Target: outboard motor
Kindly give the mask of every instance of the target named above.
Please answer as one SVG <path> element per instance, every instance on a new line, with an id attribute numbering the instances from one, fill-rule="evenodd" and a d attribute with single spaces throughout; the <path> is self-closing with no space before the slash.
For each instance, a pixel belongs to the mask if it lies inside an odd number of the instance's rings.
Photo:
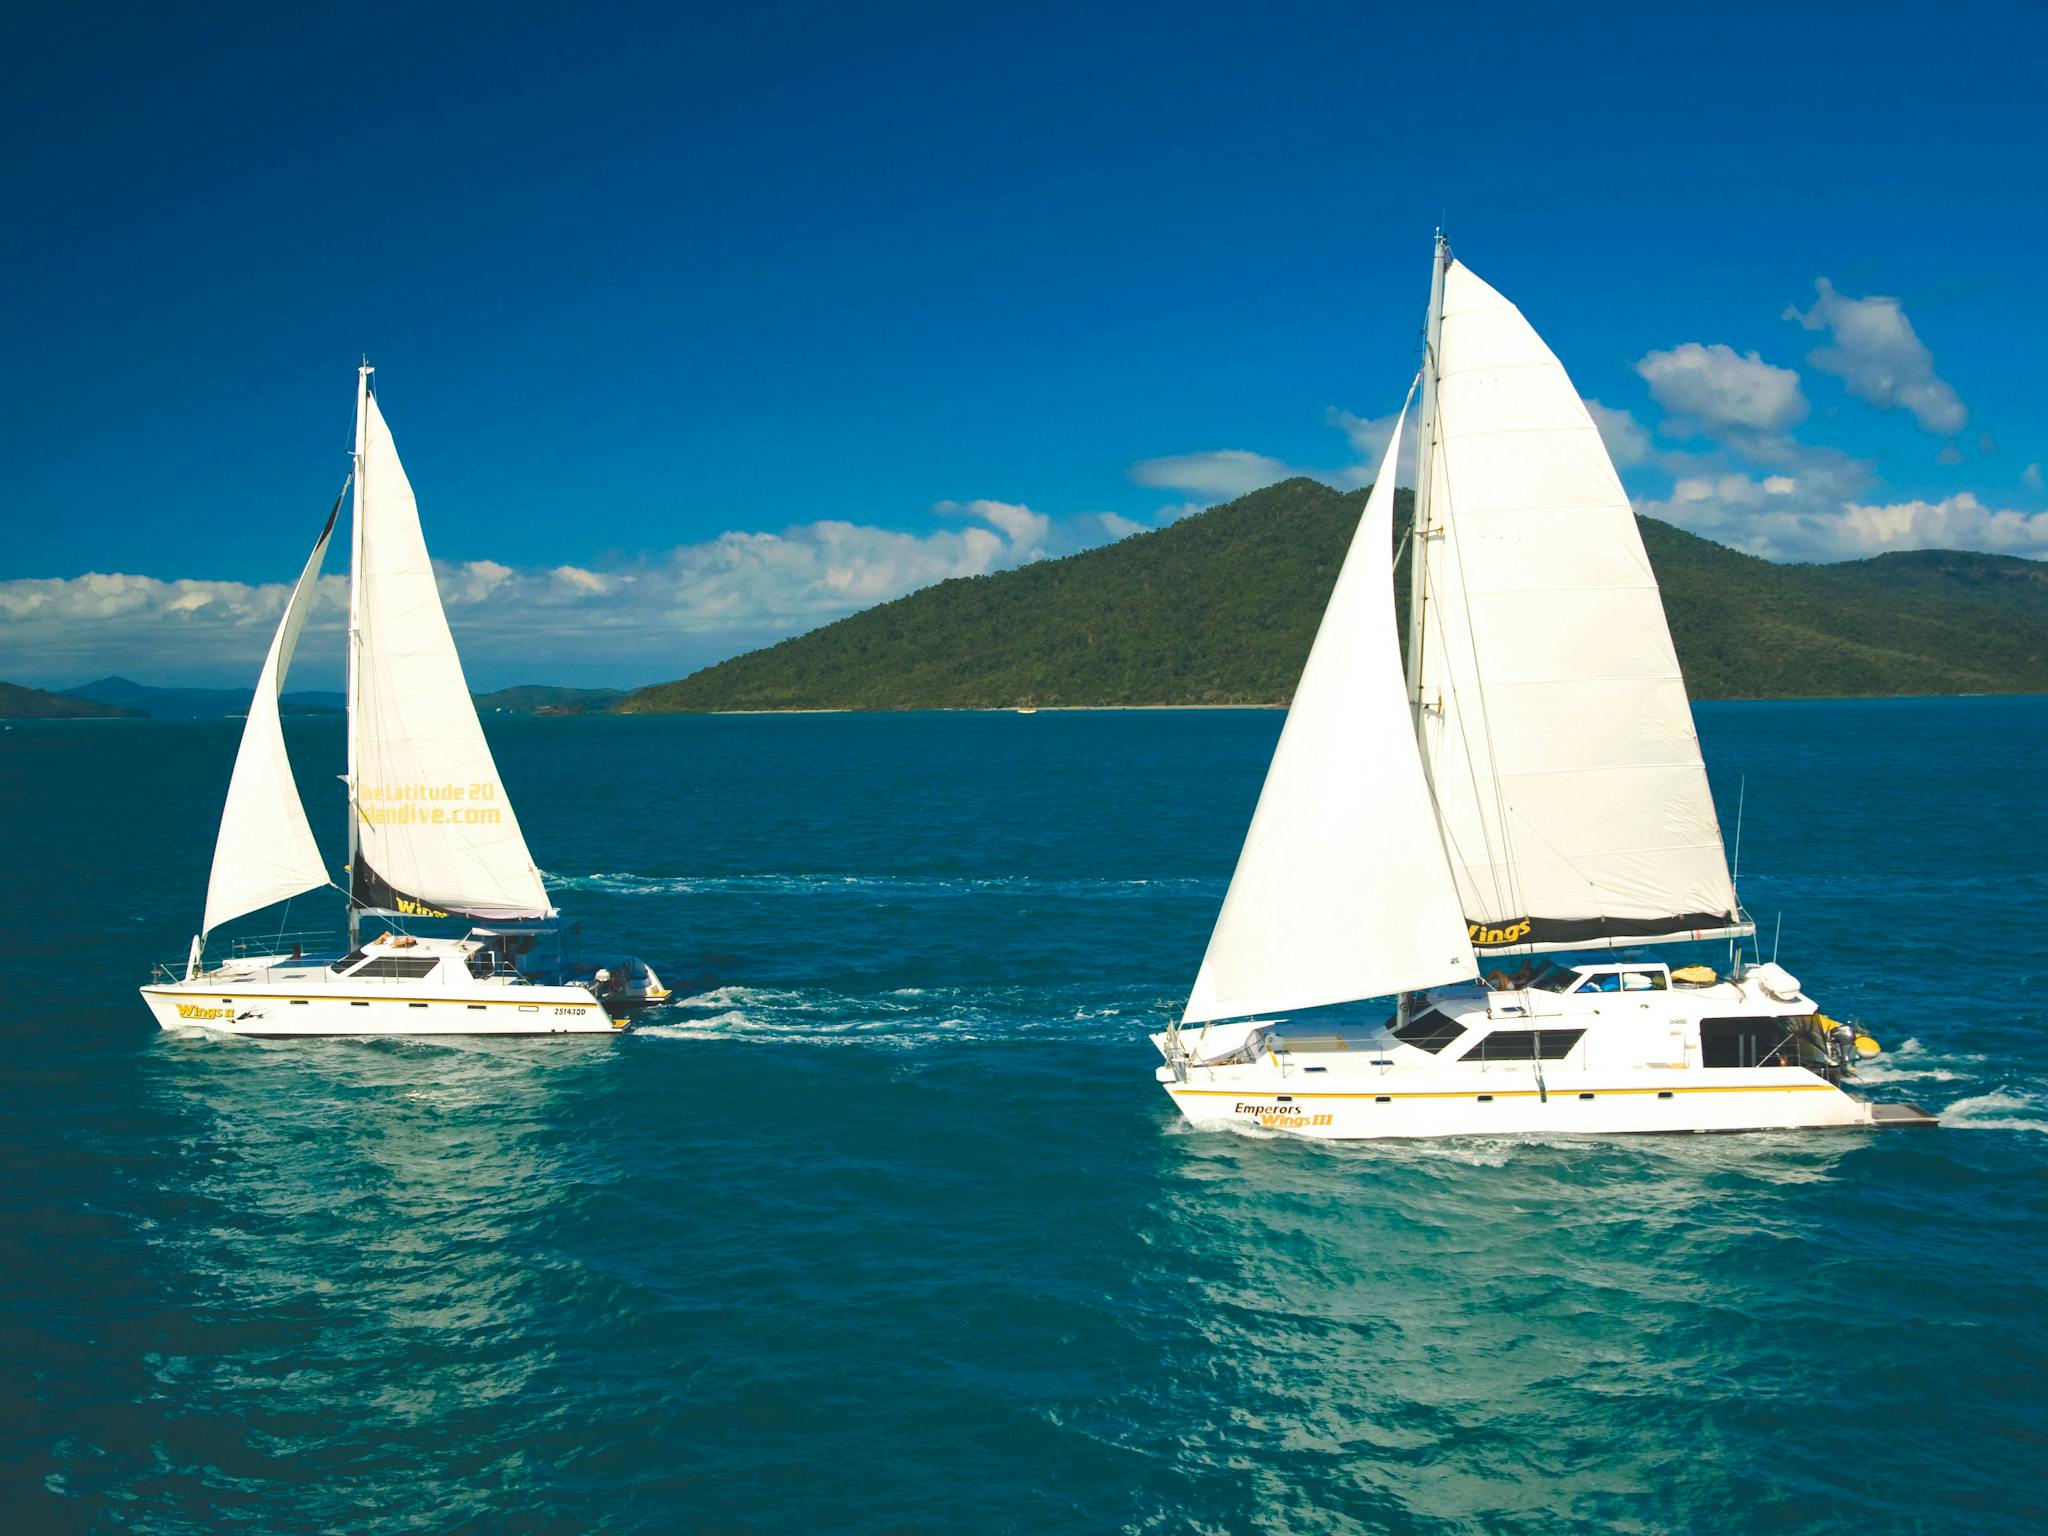
<path id="1" fill-rule="evenodd" d="M 1855 1044 L 1856 1032 L 1852 1026 L 1836 1021 L 1828 1032 L 1830 1063 L 1839 1067 L 1849 1067 L 1854 1061 L 1857 1053 Z"/>

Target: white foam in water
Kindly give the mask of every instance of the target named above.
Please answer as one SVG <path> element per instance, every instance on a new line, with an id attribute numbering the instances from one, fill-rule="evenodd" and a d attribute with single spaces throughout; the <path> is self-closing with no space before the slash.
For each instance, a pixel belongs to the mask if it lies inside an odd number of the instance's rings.
<path id="1" fill-rule="evenodd" d="M 2004 1130 L 2048 1133 L 2048 1101 L 2037 1095 L 1993 1092 L 1957 1100 L 1941 1112 L 1943 1126 L 1960 1129 Z"/>
<path id="2" fill-rule="evenodd" d="M 873 894 L 899 897 L 946 896 L 1009 892 L 1086 897 L 1149 897 L 1166 890 L 1221 894 L 1221 883 L 1209 878 L 1129 879 L 1105 878 L 1051 879 L 1019 875 L 982 877 L 931 875 L 884 876 L 830 873 L 764 873 L 737 875 L 645 875 L 628 872 L 596 872 L 572 875 L 543 871 L 546 880 L 555 887 L 625 896 L 716 894 Z"/>
<path id="3" fill-rule="evenodd" d="M 1908 1037 L 1876 1058 L 1858 1064 L 1854 1082 L 1862 1085 L 1965 1081 L 1976 1075 L 1971 1069 L 1982 1066 L 1987 1058 L 1979 1054 L 1939 1051 L 1923 1046 L 1917 1038 Z"/>

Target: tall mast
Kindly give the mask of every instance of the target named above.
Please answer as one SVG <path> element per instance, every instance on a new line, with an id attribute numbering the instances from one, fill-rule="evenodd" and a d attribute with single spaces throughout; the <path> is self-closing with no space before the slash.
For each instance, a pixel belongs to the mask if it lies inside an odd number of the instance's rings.
<path id="1" fill-rule="evenodd" d="M 1444 275 L 1451 256 L 1447 240 L 1440 228 L 1434 240 L 1430 297 L 1426 320 L 1417 447 L 1417 481 L 1415 489 L 1413 523 L 1409 542 L 1410 576 L 1406 684 L 1417 751 L 1433 798 L 1435 793 L 1432 765 L 1424 743 L 1424 708 L 1421 693 L 1430 546 L 1434 533 L 1432 474 L 1438 430 L 1438 359 L 1443 307 Z M 1397 1027 L 1406 1025 L 1412 1013 L 1412 993 L 1404 992 L 1397 997 Z"/>
<path id="2" fill-rule="evenodd" d="M 1443 308 L 1444 276 L 1451 257 L 1447 239 L 1439 229 L 1434 243 L 1430 297 L 1426 321 L 1417 451 L 1417 480 L 1414 498 L 1414 516 L 1410 542 L 1410 591 L 1406 677 L 1418 743 L 1422 734 L 1422 659 L 1430 539 L 1435 536 L 1432 475 L 1438 431 L 1438 360 Z"/>
<path id="3" fill-rule="evenodd" d="M 349 950 L 357 948 L 360 917 L 354 899 L 358 835 L 357 741 L 360 629 L 360 582 L 363 560 L 365 485 L 365 442 L 369 379 L 374 370 L 364 361 L 360 367 L 355 433 L 347 649 L 346 712 L 347 716 L 346 809 L 346 840 L 349 881 L 347 915 Z"/>

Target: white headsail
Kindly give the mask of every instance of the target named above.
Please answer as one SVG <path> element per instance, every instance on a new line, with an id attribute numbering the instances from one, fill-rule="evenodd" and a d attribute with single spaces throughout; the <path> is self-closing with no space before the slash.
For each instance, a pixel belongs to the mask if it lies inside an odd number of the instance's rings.
<path id="1" fill-rule="evenodd" d="M 374 395 L 360 392 L 350 705 L 352 798 L 355 812 L 351 891 L 355 910 L 506 919 L 545 917 L 552 909 L 485 740 L 446 620 L 413 493 Z"/>
<path id="2" fill-rule="evenodd" d="M 1656 581 L 1629 502 L 1594 424 L 1561 364 L 1514 306 L 1446 252 L 1440 252 L 1440 314 L 1432 316 L 1433 411 L 1427 412 L 1418 501 L 1416 675 L 1419 738 L 1473 940 L 1481 949 L 1583 947 L 1730 929 L 1737 921 L 1736 901 L 1683 683 Z"/>
<path id="3" fill-rule="evenodd" d="M 328 873 L 311 832 L 283 738 L 279 700 L 304 620 L 313 602 L 323 560 L 341 506 L 338 498 L 287 602 L 264 663 L 248 711 L 223 811 L 204 909 L 202 935 L 239 916 L 328 883 Z"/>
<path id="4" fill-rule="evenodd" d="M 1186 1024 L 1351 1001 L 1474 977 L 1477 967 L 1413 742 L 1410 711 L 1398 650 L 1392 586 L 1392 507 L 1400 425 L 1398 420 L 1288 712 L 1233 878 L 1184 1015 Z"/>

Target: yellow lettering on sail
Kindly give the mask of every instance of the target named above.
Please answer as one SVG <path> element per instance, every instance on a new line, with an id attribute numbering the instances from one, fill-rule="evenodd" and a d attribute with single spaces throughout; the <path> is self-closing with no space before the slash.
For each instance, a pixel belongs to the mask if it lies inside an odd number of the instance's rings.
<path id="1" fill-rule="evenodd" d="M 1468 923 L 1468 941 L 1475 945 L 1497 945 L 1513 943 L 1528 935 L 1532 929 L 1532 922 L 1525 918 L 1510 925 L 1499 927 L 1489 927 L 1481 923 Z"/>

